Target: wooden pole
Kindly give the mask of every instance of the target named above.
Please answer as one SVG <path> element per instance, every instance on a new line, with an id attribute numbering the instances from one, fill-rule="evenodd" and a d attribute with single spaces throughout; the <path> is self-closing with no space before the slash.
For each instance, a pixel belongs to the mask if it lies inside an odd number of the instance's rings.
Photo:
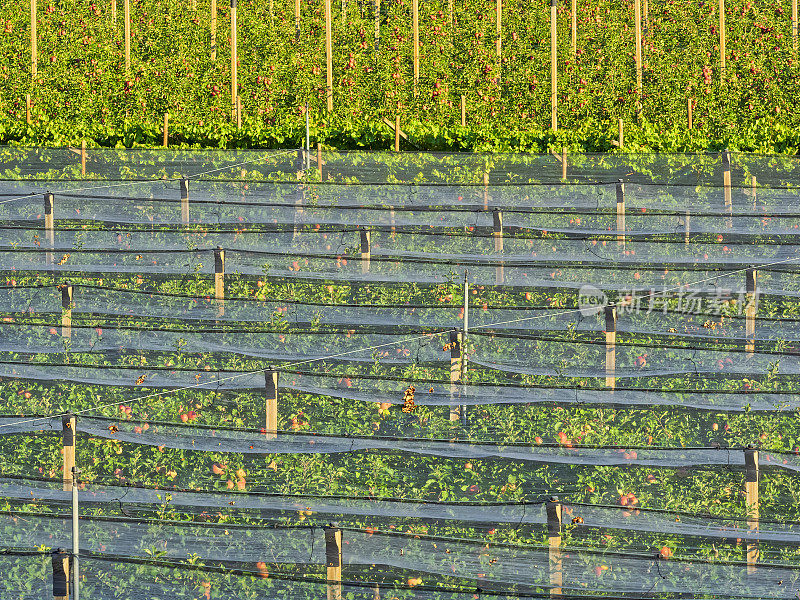
<path id="1" fill-rule="evenodd" d="M 546 502 L 546 509 L 548 532 L 549 562 L 550 582 L 550 596 L 561 596 L 562 592 L 563 578 L 563 572 L 561 543 L 562 539 L 561 535 L 562 507 L 556 496 Z"/>
<path id="2" fill-rule="evenodd" d="M 691 214 L 690 210 L 686 210 L 684 219 L 685 233 L 685 245 L 689 247 L 690 241 L 690 222 Z"/>
<path id="3" fill-rule="evenodd" d="M 38 14 L 37 5 L 37 0 L 30 0 L 30 28 L 31 60 L 31 72 L 33 81 L 37 78 L 38 70 L 38 49 L 37 44 L 38 40 L 37 31 L 37 18 Z"/>
<path id="4" fill-rule="evenodd" d="M 466 100 L 465 95 L 462 94 L 460 97 L 460 102 L 461 122 L 461 126 L 464 127 L 466 126 Z"/>
<path id="5" fill-rule="evenodd" d="M 371 247 L 371 232 L 366 229 L 361 229 L 360 234 L 361 260 L 361 270 L 362 274 L 368 274 L 370 271 Z"/>
<path id="6" fill-rule="evenodd" d="M 757 202 L 757 189 L 758 185 L 757 181 L 757 177 L 753 174 L 751 181 L 751 188 L 752 206 L 754 211 L 756 210 Z"/>
<path id="7" fill-rule="evenodd" d="M 746 327 L 746 349 L 748 356 L 753 356 L 755 345 L 755 321 L 757 309 L 757 270 L 753 269 L 747 269 L 746 274 L 746 303 L 745 307 Z"/>
<path id="8" fill-rule="evenodd" d="M 419 0 L 412 0 L 412 27 L 413 49 L 413 73 L 414 91 L 415 97 L 418 93 L 419 77 L 420 72 L 419 57 Z"/>
<path id="9" fill-rule="evenodd" d="M 124 16 L 124 49 L 125 71 L 129 74 L 131 62 L 130 56 L 131 52 L 131 38 L 130 40 L 131 33 L 130 10 L 130 0 L 123 0 Z"/>
<path id="10" fill-rule="evenodd" d="M 45 237 L 47 250 L 46 253 L 46 265 L 53 265 L 54 234 L 54 198 L 53 194 L 48 192 L 44 196 Z"/>
<path id="11" fill-rule="evenodd" d="M 214 280 L 215 298 L 219 307 L 219 314 L 224 315 L 225 283 L 225 252 L 219 245 L 214 251 Z"/>
<path id="12" fill-rule="evenodd" d="M 625 218 L 626 214 L 625 201 L 625 190 L 624 183 L 620 181 L 616 186 L 616 225 L 618 246 L 622 246 L 624 248 L 626 240 L 625 232 L 626 228 Z"/>
<path id="13" fill-rule="evenodd" d="M 53 596 L 54 600 L 69 600 L 69 554 L 59 547 L 51 555 L 52 559 L 53 581 Z"/>
<path id="14" fill-rule="evenodd" d="M 278 372 L 273 367 L 265 372 L 265 427 L 267 439 L 274 439 L 277 437 L 278 423 Z"/>
<path id="15" fill-rule="evenodd" d="M 720 81 L 723 82 L 725 76 L 726 66 L 726 44 L 725 21 L 725 0 L 719 0 L 719 35 L 720 57 Z"/>
<path id="16" fill-rule="evenodd" d="M 231 51 L 231 115 L 232 119 L 236 119 L 236 114 L 238 91 L 238 61 L 237 22 L 237 0 L 230 0 L 230 10 L 231 14 L 230 27 Z"/>
<path id="17" fill-rule="evenodd" d="M 295 0 L 294 3 L 295 28 L 296 32 L 296 38 L 299 38 L 300 34 L 300 14 L 301 4 L 300 0 Z"/>
<path id="18" fill-rule="evenodd" d="M 67 284 L 62 286 L 61 285 L 62 301 L 61 335 L 65 338 L 71 338 L 71 326 L 73 302 L 73 287 Z"/>
<path id="19" fill-rule="evenodd" d="M 181 209 L 182 224 L 187 225 L 189 224 L 189 182 L 187 178 L 182 178 L 180 185 Z"/>
<path id="20" fill-rule="evenodd" d="M 618 120 L 618 147 L 623 150 L 624 147 L 624 123 L 621 117 Z"/>
<path id="21" fill-rule="evenodd" d="M 568 162 L 566 149 L 562 147 L 561 160 L 562 173 L 561 177 L 563 181 L 567 179 L 567 172 Z"/>
<path id="22" fill-rule="evenodd" d="M 642 110 L 642 99 L 643 95 L 642 84 L 642 41 L 641 18 L 641 0 L 634 0 L 635 34 L 635 53 L 637 89 L 637 112 Z"/>
<path id="23" fill-rule="evenodd" d="M 164 148 L 167 148 L 169 144 L 169 113 L 164 113 L 163 122 L 163 142 L 162 144 Z"/>
<path id="24" fill-rule="evenodd" d="M 87 161 L 86 144 L 86 140 L 82 140 L 81 145 L 81 176 L 84 177 L 86 176 L 86 165 Z"/>
<path id="25" fill-rule="evenodd" d="M 571 50 L 573 58 L 577 56 L 577 0 L 571 0 Z"/>
<path id="26" fill-rule="evenodd" d="M 63 457 L 63 491 L 71 491 L 73 480 L 73 467 L 75 467 L 75 448 L 76 418 L 72 415 L 67 415 L 62 418 L 62 435 Z"/>
<path id="27" fill-rule="evenodd" d="M 394 151 L 399 153 L 400 149 L 400 116 L 396 114 L 395 121 L 395 138 Z"/>
<path id="28" fill-rule="evenodd" d="M 798 0 L 792 0 L 792 37 L 793 51 L 796 55 L 798 48 Z"/>
<path id="29" fill-rule="evenodd" d="M 117 23 L 117 0 L 112 0 L 111 4 L 112 22 L 115 27 Z"/>
<path id="30" fill-rule="evenodd" d="M 462 332 L 453 329 L 449 336 L 450 358 L 451 362 L 450 369 L 450 395 L 451 399 L 450 410 L 450 421 L 459 421 L 461 412 L 460 406 L 455 403 L 455 399 L 458 392 L 458 383 L 460 382 L 462 370 L 462 351 L 463 337 Z"/>
<path id="31" fill-rule="evenodd" d="M 335 524 L 331 524 L 324 528 L 326 548 L 327 586 L 327 600 L 342 600 L 342 531 Z"/>
<path id="32" fill-rule="evenodd" d="M 688 129 L 693 129 L 693 98 L 687 98 L 687 109 Z"/>
<path id="33" fill-rule="evenodd" d="M 732 218 L 730 214 L 732 210 L 731 170 L 731 163 L 730 152 L 726 150 L 722 153 L 723 173 L 723 188 L 724 206 L 729 215 L 726 220 L 728 229 L 732 227 Z"/>
<path id="34" fill-rule="evenodd" d="M 331 9 L 331 0 L 325 0 L 324 6 L 325 14 L 325 40 L 326 62 L 326 100 L 328 113 L 333 111 L 333 83 L 332 50 Z"/>
<path id="35" fill-rule="evenodd" d="M 379 45 L 380 35 L 380 25 L 381 5 L 380 0 L 374 0 L 374 31 L 375 47 L 377 51 Z"/>
<path id="36" fill-rule="evenodd" d="M 496 208 L 493 212 L 493 225 L 494 247 L 495 253 L 502 254 L 504 250 L 503 229 L 503 218 L 502 211 Z M 495 282 L 498 286 L 504 283 L 504 265 L 502 261 L 496 267 L 495 278 Z"/>
<path id="37" fill-rule="evenodd" d="M 31 125 L 32 121 L 32 103 L 30 94 L 26 94 L 26 121 L 27 125 Z"/>
<path id="38" fill-rule="evenodd" d="M 745 485 L 746 507 L 748 515 L 748 527 L 750 531 L 757 534 L 759 527 L 759 515 L 760 509 L 758 480 L 759 482 L 759 460 L 758 451 L 754 449 L 749 448 L 745 450 Z M 754 573 L 756 569 L 755 565 L 759 557 L 758 540 L 749 540 L 746 546 L 746 559 L 748 567 L 748 573 Z"/>
<path id="39" fill-rule="evenodd" d="M 500 73 L 502 54 L 502 0 L 496 0 L 496 51 L 498 62 L 498 74 Z"/>
<path id="40" fill-rule="evenodd" d="M 550 0 L 550 27 L 551 49 L 551 126 L 553 131 L 557 131 L 557 31 L 556 27 L 557 21 L 557 0 Z"/>
<path id="41" fill-rule="evenodd" d="M 617 314 L 616 305 L 610 305 L 605 307 L 605 325 L 606 347 L 606 388 L 615 389 L 615 354 L 616 336 Z"/>
<path id="42" fill-rule="evenodd" d="M 320 182 L 324 181 L 323 172 L 323 168 L 324 166 L 322 156 L 322 144 L 318 142 L 317 145 L 317 165 L 319 170 L 319 174 Z"/>
<path id="43" fill-rule="evenodd" d="M 217 16 L 217 0 L 211 0 L 210 15 L 210 55 L 211 61 L 216 61 L 217 57 L 217 42 L 216 38 Z"/>

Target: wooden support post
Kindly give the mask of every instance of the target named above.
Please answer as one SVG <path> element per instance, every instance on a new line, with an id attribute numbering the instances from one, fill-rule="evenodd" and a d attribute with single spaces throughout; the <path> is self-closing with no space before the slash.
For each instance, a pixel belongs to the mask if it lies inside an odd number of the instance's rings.
<path id="1" fill-rule="evenodd" d="M 189 180 L 185 178 L 182 178 L 180 184 L 181 213 L 182 224 L 187 225 L 189 224 Z"/>
<path id="2" fill-rule="evenodd" d="M 38 39 L 37 32 L 37 19 L 38 13 L 37 4 L 37 0 L 30 0 L 30 34 L 31 56 L 31 71 L 32 79 L 35 80 L 38 74 L 38 50 L 37 43 Z"/>
<path id="3" fill-rule="evenodd" d="M 126 73 L 130 73 L 131 60 L 130 56 L 131 52 L 131 29 L 130 6 L 130 0 L 123 0 L 124 16 L 124 53 L 125 69 Z"/>
<path id="4" fill-rule="evenodd" d="M 691 98 L 687 98 L 687 112 L 688 128 L 689 130 L 693 129 L 693 117 L 694 99 L 690 97 Z"/>
<path id="5" fill-rule="evenodd" d="M 465 95 L 462 94 L 460 97 L 460 102 L 461 122 L 461 126 L 464 127 L 466 126 L 466 100 Z"/>
<path id="6" fill-rule="evenodd" d="M 365 228 L 360 231 L 361 264 L 361 270 L 362 274 L 368 274 L 370 271 L 371 247 L 371 232 Z"/>
<path id="7" fill-rule="evenodd" d="M 642 41 L 641 18 L 641 0 L 634 0 L 635 39 L 635 62 L 637 89 L 637 113 L 642 110 L 643 87 L 642 80 Z"/>
<path id="8" fill-rule="evenodd" d="M 296 39 L 299 39 L 300 33 L 300 18 L 301 0 L 295 0 L 294 5 L 295 27 Z"/>
<path id="9" fill-rule="evenodd" d="M 798 0 L 792 0 L 792 37 L 793 51 L 796 56 L 798 49 Z"/>
<path id="10" fill-rule="evenodd" d="M 550 27 L 551 49 L 551 126 L 553 131 L 557 131 L 558 120 L 557 119 L 557 26 L 557 0 L 550 0 Z"/>
<path id="11" fill-rule="evenodd" d="M 558 596 L 562 595 L 563 575 L 561 540 L 562 507 L 556 496 L 547 501 L 545 508 L 547 517 L 549 554 L 550 596 Z"/>
<path id="12" fill-rule="evenodd" d="M 618 120 L 618 139 L 617 144 L 620 149 L 624 149 L 624 122 L 621 116 Z"/>
<path id="13" fill-rule="evenodd" d="M 224 314 L 225 284 L 225 252 L 219 245 L 214 251 L 214 280 L 215 298 L 218 304 L 220 316 Z"/>
<path id="14" fill-rule="evenodd" d="M 726 150 L 722 153 L 723 173 L 723 186 L 724 206 L 729 215 L 726 219 L 727 228 L 732 228 L 732 218 L 729 213 L 732 213 L 732 200 L 731 177 L 731 163 L 730 152 Z"/>
<path id="15" fill-rule="evenodd" d="M 726 67 L 726 43 L 725 20 L 725 0 L 719 0 L 719 35 L 720 57 L 720 82 L 724 82 Z"/>
<path id="16" fill-rule="evenodd" d="M 265 372 L 265 429 L 267 439 L 274 439 L 277 437 L 278 425 L 278 371 L 273 366 Z"/>
<path id="17" fill-rule="evenodd" d="M 412 32 L 413 54 L 413 73 L 414 95 L 416 96 L 419 92 L 419 76 L 420 72 L 419 55 L 419 0 L 412 0 Z"/>
<path id="18" fill-rule="evenodd" d="M 73 304 L 73 287 L 69 284 L 61 286 L 62 302 L 61 336 L 65 338 L 71 338 L 71 333 L 72 312 Z"/>
<path id="19" fill-rule="evenodd" d="M 217 38 L 216 34 L 217 22 L 217 0 L 211 0 L 210 13 L 210 55 L 211 61 L 216 61 L 217 57 Z"/>
<path id="20" fill-rule="evenodd" d="M 567 180 L 567 172 L 568 162 L 566 148 L 562 147 L 561 159 L 561 163 L 562 171 L 561 176 L 562 180 Z"/>
<path id="21" fill-rule="evenodd" d="M 760 507 L 759 496 L 759 460 L 758 451 L 748 447 L 745 451 L 745 497 L 748 520 L 748 528 L 751 533 L 758 533 L 759 527 L 759 512 Z M 757 570 L 755 566 L 759 557 L 758 540 L 748 540 L 746 547 L 746 559 L 748 567 L 748 573 L 753 573 Z"/>
<path id="22" fill-rule="evenodd" d="M 82 140 L 80 153 L 81 159 L 81 176 L 84 177 L 86 176 L 86 165 L 87 161 L 86 144 L 86 140 Z"/>
<path id="23" fill-rule="evenodd" d="M 69 554 L 60 547 L 51 553 L 53 576 L 53 596 L 54 600 L 69 600 Z"/>
<path id="24" fill-rule="evenodd" d="M 496 51 L 498 62 L 498 77 L 500 76 L 502 64 L 502 0 L 496 0 Z"/>
<path id="25" fill-rule="evenodd" d="M 571 50 L 573 58 L 577 56 L 577 0 L 571 0 Z"/>
<path id="26" fill-rule="evenodd" d="M 165 149 L 169 146 L 169 113 L 165 111 L 163 118 L 163 137 L 162 144 Z"/>
<path id="27" fill-rule="evenodd" d="M 394 129 L 395 137 L 394 151 L 399 153 L 400 149 L 400 116 L 396 114 L 395 121 L 395 125 Z"/>
<path id="28" fill-rule="evenodd" d="M 237 94 L 236 101 L 236 118 L 237 128 L 241 130 L 242 124 L 242 107 L 241 96 Z"/>
<path id="29" fill-rule="evenodd" d="M 754 211 L 756 210 L 757 202 L 757 190 L 758 184 L 756 175 L 751 175 L 751 188 L 752 206 Z"/>
<path id="30" fill-rule="evenodd" d="M 318 142 L 317 145 L 317 164 L 319 172 L 319 176 L 320 182 L 324 181 L 323 169 L 324 165 L 322 157 L 322 144 Z"/>
<path id="31" fill-rule="evenodd" d="M 495 253 L 502 254 L 504 250 L 503 229 L 503 218 L 502 211 L 496 208 L 493 212 L 493 225 L 494 247 Z M 498 286 L 504 283 L 504 265 L 502 261 L 499 265 L 496 266 L 495 278 L 495 282 Z"/>
<path id="32" fill-rule="evenodd" d="M 606 388 L 615 389 L 615 349 L 616 341 L 617 311 L 615 305 L 609 305 L 604 308 L 605 316 L 606 357 Z"/>
<path id="33" fill-rule="evenodd" d="M 335 524 L 331 524 L 324 528 L 326 548 L 327 586 L 327 600 L 342 600 L 342 531 Z"/>
<path id="34" fill-rule="evenodd" d="M 616 225 L 618 246 L 622 246 L 624 248 L 626 240 L 625 233 L 626 229 L 625 216 L 626 218 L 625 195 L 625 184 L 620 180 L 616 185 Z"/>
<path id="35" fill-rule="evenodd" d="M 685 233 L 685 245 L 689 247 L 690 241 L 690 222 L 691 214 L 690 210 L 686 210 L 684 219 Z"/>
<path id="36" fill-rule="evenodd" d="M 26 94 L 26 122 L 27 126 L 32 124 L 32 103 L 30 94 Z"/>
<path id="37" fill-rule="evenodd" d="M 114 26 L 116 26 L 117 20 L 117 0 L 111 0 L 111 4 L 112 22 Z"/>
<path id="38" fill-rule="evenodd" d="M 236 119 L 236 109 L 238 93 L 238 65 L 237 16 L 237 0 L 230 0 L 230 29 L 231 51 L 231 118 Z"/>
<path id="39" fill-rule="evenodd" d="M 757 309 L 757 271 L 754 269 L 747 269 L 746 274 L 746 296 L 745 307 L 746 329 L 746 349 L 748 356 L 753 356 L 755 345 L 755 321 Z"/>
<path id="40" fill-rule="evenodd" d="M 62 436 L 63 458 L 63 491 L 71 491 L 73 482 L 73 467 L 75 467 L 75 450 L 76 428 L 76 418 L 72 415 L 65 415 L 62 419 Z"/>
<path id="41" fill-rule="evenodd" d="M 54 198 L 53 194 L 48 192 L 44 196 L 44 212 L 45 226 L 46 258 L 46 265 L 53 265 L 53 250 L 55 245 L 54 240 Z"/>
<path id="42" fill-rule="evenodd" d="M 332 47 L 331 0 L 324 0 L 325 22 L 325 41 L 326 63 L 326 104 L 328 113 L 333 111 L 333 86 Z"/>
<path id="43" fill-rule="evenodd" d="M 451 399 L 450 410 L 450 421 L 459 421 L 461 411 L 459 405 L 455 403 L 455 399 L 458 393 L 458 384 L 461 379 L 461 375 L 463 368 L 462 362 L 463 356 L 462 350 L 463 338 L 462 332 L 453 329 L 449 336 L 450 358 L 451 362 L 450 367 L 450 395 Z"/>

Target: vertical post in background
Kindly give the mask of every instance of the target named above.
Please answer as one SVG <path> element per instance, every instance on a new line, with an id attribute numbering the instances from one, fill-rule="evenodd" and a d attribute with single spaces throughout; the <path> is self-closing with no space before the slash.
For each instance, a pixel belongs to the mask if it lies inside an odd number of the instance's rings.
<path id="1" fill-rule="evenodd" d="M 746 294 L 745 307 L 746 329 L 746 351 L 749 357 L 753 355 L 755 346 L 755 321 L 757 309 L 757 271 L 754 269 L 747 269 L 746 274 Z"/>
<path id="2" fill-rule="evenodd" d="M 494 248 L 495 253 L 502 254 L 504 250 L 503 229 L 503 218 L 502 211 L 496 208 L 493 212 L 493 226 Z M 495 273 L 495 281 L 496 285 L 500 285 L 504 283 L 504 265 L 502 261 L 496 266 Z"/>
<path id="3" fill-rule="evenodd" d="M 637 91 L 637 113 L 642 110 L 643 85 L 642 82 L 642 41 L 641 18 L 641 0 L 634 0 L 634 7 L 635 33 L 635 52 Z"/>
<path id="4" fill-rule="evenodd" d="M 117 0 L 111 0 L 111 4 L 112 22 L 115 27 L 117 23 Z"/>
<path id="5" fill-rule="evenodd" d="M 420 68 L 419 61 L 419 0 L 412 0 L 412 29 L 413 51 L 413 73 L 414 93 L 415 97 L 418 93 Z"/>
<path id="6" fill-rule="evenodd" d="M 623 247 L 625 246 L 626 238 L 625 233 L 626 229 L 625 216 L 626 218 L 625 195 L 625 189 L 623 181 L 619 181 L 616 185 L 616 219 L 617 239 L 618 245 Z"/>
<path id="7" fill-rule="evenodd" d="M 792 0 L 792 36 L 793 52 L 797 55 L 798 45 L 798 0 Z"/>
<path id="8" fill-rule="evenodd" d="M 379 46 L 380 38 L 380 25 L 381 5 L 380 0 L 374 0 L 374 35 L 375 49 L 377 50 Z"/>
<path id="9" fill-rule="evenodd" d="M 310 120 L 308 108 L 308 104 L 306 101 L 305 108 L 305 124 L 306 128 L 305 151 L 305 163 L 306 179 L 308 176 L 308 172 L 310 169 Z"/>
<path id="10" fill-rule="evenodd" d="M 163 137 L 162 144 L 164 148 L 167 148 L 169 144 L 169 113 L 165 111 L 163 118 Z"/>
<path id="11" fill-rule="evenodd" d="M 69 554 L 59 547 L 51 553 L 53 576 L 53 596 L 54 600 L 69 600 Z"/>
<path id="12" fill-rule="evenodd" d="M 333 89 L 332 56 L 332 40 L 331 7 L 331 0 L 324 0 L 325 20 L 325 41 L 326 63 L 326 104 L 328 113 L 333 111 Z"/>
<path id="13" fill-rule="evenodd" d="M 550 27 L 551 49 L 551 126 L 553 131 L 557 131 L 557 27 L 557 0 L 550 0 Z"/>
<path id="14" fill-rule="evenodd" d="M 546 509 L 548 532 L 550 586 L 550 596 L 560 596 L 562 592 L 563 578 L 563 571 L 561 547 L 561 540 L 562 507 L 557 497 L 552 497 L 546 503 Z"/>
<path id="15" fill-rule="evenodd" d="M 322 157 L 322 145 L 319 141 L 317 144 L 317 164 L 319 171 L 319 179 L 321 183 L 324 179 L 323 170 L 324 165 Z"/>
<path id="16" fill-rule="evenodd" d="M 277 437 L 278 423 L 278 371 L 273 366 L 269 370 L 265 371 L 265 430 L 267 439 L 274 439 Z"/>
<path id="17" fill-rule="evenodd" d="M 237 21 L 237 0 L 230 0 L 230 28 L 231 50 L 231 118 L 236 119 L 236 114 L 238 91 L 238 60 Z"/>
<path id="18" fill-rule="evenodd" d="M 342 600 L 342 530 L 332 523 L 324 528 L 326 548 L 327 588 L 327 600 Z"/>
<path id="19" fill-rule="evenodd" d="M 395 118 L 395 125 L 394 130 L 395 136 L 394 151 L 399 153 L 400 149 L 400 117 L 398 113 Z"/>
<path id="20" fill-rule="evenodd" d="M 577 0 L 571 0 L 571 50 L 573 58 L 576 57 L 577 51 Z"/>
<path id="21" fill-rule="evenodd" d="M 215 298 L 217 302 L 220 315 L 224 315 L 225 283 L 225 252 L 219 245 L 214 251 L 214 282 Z"/>
<path id="22" fill-rule="evenodd" d="M 606 355 L 606 387 L 610 389 L 615 389 L 615 349 L 616 341 L 617 311 L 615 305 L 607 305 L 604 310 L 605 319 Z"/>
<path id="23" fill-rule="evenodd" d="M 693 98 L 687 98 L 687 111 L 688 129 L 693 129 Z"/>
<path id="24" fill-rule="evenodd" d="M 38 15 L 37 0 L 30 0 L 30 35 L 31 57 L 31 71 L 32 79 L 35 80 L 38 74 L 38 49 L 37 44 L 38 40 L 37 31 L 37 17 Z"/>
<path id="25" fill-rule="evenodd" d="M 81 145 L 81 176 L 84 177 L 86 176 L 86 165 L 87 161 L 86 144 L 86 140 L 82 140 Z"/>
<path id="26" fill-rule="evenodd" d="M 731 163 L 730 152 L 726 150 L 722 153 L 723 175 L 723 193 L 725 210 L 727 211 L 729 215 L 726 219 L 727 228 L 732 228 L 732 218 L 730 215 L 732 212 L 732 201 L 731 178 Z"/>
<path id="27" fill-rule="evenodd" d="M 450 369 L 450 395 L 451 399 L 450 410 L 450 421 L 458 421 L 460 418 L 460 407 L 455 402 L 455 398 L 458 392 L 457 385 L 461 379 L 463 353 L 462 351 L 463 337 L 462 333 L 456 330 L 450 332 L 449 338 L 450 358 L 451 362 Z"/>
<path id="28" fill-rule="evenodd" d="M 300 33 L 300 18 L 301 0 L 295 0 L 294 3 L 295 30 L 296 39 L 299 39 Z"/>
<path id="29" fill-rule="evenodd" d="M 76 418 L 72 415 L 65 415 L 62 419 L 62 435 L 63 457 L 63 491 L 71 491 L 73 480 L 73 467 L 75 467 L 75 449 L 76 427 Z"/>
<path id="30" fill-rule="evenodd" d="M 760 510 L 759 493 L 759 460 L 758 451 L 751 448 L 745 449 L 745 499 L 748 518 L 748 529 L 752 532 L 758 533 L 759 528 L 759 514 Z M 748 573 L 754 573 L 756 569 L 755 565 L 759 557 L 758 541 L 748 541 L 746 547 L 746 560 L 748 567 Z"/>
<path id="31" fill-rule="evenodd" d="M 216 61 L 217 57 L 217 41 L 216 37 L 217 19 L 217 0 L 211 0 L 210 13 L 210 55 L 211 61 Z"/>
<path id="32" fill-rule="evenodd" d="M 754 175 L 752 175 L 751 180 L 751 187 L 752 207 L 755 212 L 757 205 L 757 190 L 758 186 L 757 177 Z"/>
<path id="33" fill-rule="evenodd" d="M 30 94 L 26 94 L 26 124 L 31 126 L 32 122 L 32 102 Z"/>
<path id="34" fill-rule="evenodd" d="M 720 57 L 720 81 L 724 82 L 726 67 L 726 43 L 725 20 L 725 0 L 719 0 L 719 35 Z"/>
<path id="35" fill-rule="evenodd" d="M 63 338 L 71 338 L 71 326 L 73 302 L 73 287 L 69 284 L 61 286 L 62 300 L 61 334 Z"/>
<path id="36" fill-rule="evenodd" d="M 46 258 L 46 265 L 53 265 L 54 234 L 54 198 L 53 194 L 48 192 L 44 196 L 44 214 L 45 226 Z"/>
<path id="37" fill-rule="evenodd" d="M 687 209 L 685 213 L 684 221 L 685 231 L 685 245 L 689 247 L 690 241 L 690 224 L 691 212 Z"/>
<path id="38" fill-rule="evenodd" d="M 624 148 L 624 122 L 621 116 L 618 120 L 618 146 L 621 150 Z"/>
<path id="39" fill-rule="evenodd" d="M 77 467 L 73 466 L 71 470 L 72 480 L 71 490 L 72 494 L 72 536 L 73 540 L 72 559 L 72 578 L 73 600 L 79 600 L 80 594 L 79 555 L 79 506 L 78 487 L 79 483 L 78 478 L 80 471 Z"/>
<path id="40" fill-rule="evenodd" d="M 360 231 L 361 266 L 361 270 L 362 274 L 368 274 L 370 271 L 371 249 L 371 232 L 365 228 Z"/>
<path id="41" fill-rule="evenodd" d="M 130 57 L 131 43 L 130 38 L 131 34 L 130 11 L 130 0 L 123 0 L 124 14 L 124 52 L 125 68 L 126 74 L 130 72 L 130 68 L 131 62 Z"/>
<path id="42" fill-rule="evenodd" d="M 466 399 L 467 354 L 467 337 L 469 329 L 469 291 L 468 270 L 464 271 L 464 300 L 462 326 L 462 338 L 461 343 L 462 347 L 461 366 L 461 381 L 463 386 L 464 396 Z M 467 427 L 467 412 L 466 405 L 463 404 L 459 406 L 459 410 L 463 426 Z"/>
<path id="43" fill-rule="evenodd" d="M 460 102 L 461 122 L 461 126 L 464 127 L 466 126 L 466 100 L 465 95 L 462 94 L 460 97 Z"/>
<path id="44" fill-rule="evenodd" d="M 189 224 L 189 180 L 185 178 L 182 178 L 180 184 L 181 215 L 182 220 L 182 224 L 187 225 Z"/>
<path id="45" fill-rule="evenodd" d="M 498 63 L 498 81 L 502 70 L 502 0 L 496 0 L 496 52 Z"/>
<path id="46" fill-rule="evenodd" d="M 562 147 L 561 160 L 562 173 L 561 177 L 563 181 L 567 179 L 567 174 L 568 162 L 566 148 Z"/>

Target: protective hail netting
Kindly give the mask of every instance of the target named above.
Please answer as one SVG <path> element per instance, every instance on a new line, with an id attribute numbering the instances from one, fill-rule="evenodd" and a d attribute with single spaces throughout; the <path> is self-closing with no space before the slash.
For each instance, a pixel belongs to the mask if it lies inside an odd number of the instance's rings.
<path id="1" fill-rule="evenodd" d="M 0 149 L 0 266 L 6 282 L 0 289 L 0 438 L 5 458 L 0 476 L 3 581 L 0 596 L 31 598 L 51 593 L 49 548 L 71 547 L 69 493 L 63 490 L 63 413 L 77 412 L 76 464 L 82 469 L 80 487 L 83 592 L 92 598 L 254 597 L 317 598 L 326 593 L 325 526 L 336 521 L 343 529 L 343 595 L 350 598 L 445 598 L 569 596 L 796 598 L 800 588 L 797 478 L 800 465 L 797 424 L 800 327 L 797 230 L 800 225 L 800 160 L 739 154 L 677 155 L 566 155 L 566 177 L 561 156 L 323 153 L 323 165 L 299 151 L 127 151 L 88 149 L 84 176 L 79 151 Z M 561 498 L 561 551 L 541 544 L 554 525 L 543 504 L 554 493 Z M 760 513 L 752 514 L 752 484 L 761 484 Z M 615 320 L 603 309 L 615 303 Z"/>

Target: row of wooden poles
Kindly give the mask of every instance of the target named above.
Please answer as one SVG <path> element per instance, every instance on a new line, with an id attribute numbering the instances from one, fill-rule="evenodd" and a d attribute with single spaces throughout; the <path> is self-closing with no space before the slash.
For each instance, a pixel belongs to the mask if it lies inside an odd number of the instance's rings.
<path id="1" fill-rule="evenodd" d="M 61 550 L 56 551 L 52 556 L 53 574 L 53 594 L 56 600 L 69 600 L 70 557 L 73 561 L 73 571 L 77 571 L 78 539 L 78 470 L 75 465 L 76 418 L 70 414 L 62 418 L 63 467 L 64 491 L 73 491 L 73 551 L 71 555 Z M 555 497 L 547 501 L 545 506 L 548 535 L 550 586 L 550 596 L 561 596 L 564 583 L 562 539 L 563 530 L 562 505 Z M 334 524 L 324 527 L 324 535 L 326 551 L 327 600 L 342 600 L 342 530 Z M 744 449 L 745 474 L 744 485 L 748 530 L 751 536 L 758 536 L 760 519 L 759 482 L 759 452 L 755 448 Z M 745 547 L 748 572 L 755 573 L 759 556 L 759 540 L 747 539 Z M 656 554 L 656 559 L 667 558 Z"/>
<path id="2" fill-rule="evenodd" d="M 230 0 L 231 116 L 241 123 L 241 102 L 238 91 L 237 0 Z M 648 23 L 648 0 L 634 0 L 635 41 L 635 64 L 637 87 L 637 107 L 640 111 L 643 94 L 642 23 Z M 551 124 L 553 131 L 558 129 L 557 68 L 557 0 L 550 0 L 551 82 Z M 326 81 L 326 111 L 333 111 L 333 56 L 331 0 L 324 0 L 325 22 Z M 419 0 L 412 0 L 413 80 L 415 95 L 418 91 L 420 74 Z M 37 36 L 37 0 L 30 0 L 31 44 L 31 70 L 33 79 L 37 79 L 38 63 Z M 721 74 L 724 78 L 726 66 L 725 0 L 719 0 L 719 53 Z M 123 0 L 124 12 L 124 52 L 126 73 L 131 70 L 130 0 Z M 210 58 L 215 61 L 217 56 L 217 0 L 210 0 Z M 498 79 L 502 62 L 502 0 L 496 0 L 496 47 Z M 571 0 L 571 51 L 573 58 L 577 51 L 577 0 Z M 797 54 L 798 38 L 798 0 L 792 0 L 792 36 L 793 52 Z M 380 34 L 380 0 L 373 0 L 376 44 Z M 300 21 L 300 0 L 295 0 L 294 4 L 296 29 L 299 37 Z M 452 28 L 453 18 L 453 0 L 449 0 L 449 17 Z M 115 23 L 117 0 L 112 0 L 112 17 Z M 690 98 L 688 107 L 691 112 L 692 102 Z M 644 6 L 644 20 L 642 13 Z"/>

